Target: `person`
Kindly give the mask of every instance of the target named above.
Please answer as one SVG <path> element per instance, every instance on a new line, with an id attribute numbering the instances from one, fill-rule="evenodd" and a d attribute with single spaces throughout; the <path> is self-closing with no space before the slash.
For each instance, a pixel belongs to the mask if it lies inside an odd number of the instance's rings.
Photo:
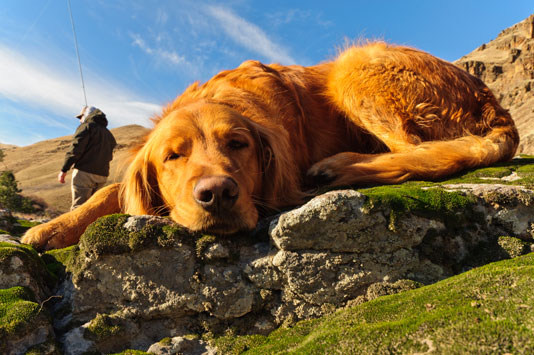
<path id="1" fill-rule="evenodd" d="M 100 109 L 90 106 L 83 106 L 81 113 L 75 117 L 80 119 L 80 124 L 76 130 L 70 148 L 66 154 L 64 163 L 58 176 L 58 181 L 65 184 L 65 178 L 68 170 L 74 165 L 71 187 L 72 193 L 72 210 L 87 201 L 92 194 L 105 185 L 109 172 L 110 161 L 112 160 L 113 150 L 116 145 L 116 141 L 113 135 L 107 128 L 108 122 L 106 116 Z"/>

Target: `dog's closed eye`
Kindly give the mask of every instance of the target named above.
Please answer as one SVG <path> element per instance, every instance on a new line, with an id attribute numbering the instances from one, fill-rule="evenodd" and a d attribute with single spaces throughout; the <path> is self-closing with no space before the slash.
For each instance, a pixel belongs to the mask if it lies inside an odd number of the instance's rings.
<path id="1" fill-rule="evenodd" d="M 165 161 L 174 160 L 176 160 L 182 157 L 180 154 L 176 153 L 172 153 L 168 155 L 165 159 Z"/>
<path id="2" fill-rule="evenodd" d="M 229 141 L 227 145 L 229 149 L 234 150 L 240 150 L 245 148 L 249 146 L 248 142 L 233 139 Z"/>

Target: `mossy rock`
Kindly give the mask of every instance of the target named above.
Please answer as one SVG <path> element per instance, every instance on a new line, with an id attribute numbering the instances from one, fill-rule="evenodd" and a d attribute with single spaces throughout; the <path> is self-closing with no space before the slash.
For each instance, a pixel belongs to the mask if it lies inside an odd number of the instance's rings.
<path id="1" fill-rule="evenodd" d="M 441 220 L 448 229 L 452 230 L 457 226 L 461 226 L 465 225 L 467 221 L 479 220 L 483 220 L 483 216 L 473 208 L 477 201 L 475 197 L 460 191 L 448 191 L 439 186 L 431 186 L 417 182 L 408 182 L 401 185 L 388 185 L 358 190 L 367 197 L 366 203 L 365 207 L 369 209 L 386 207 L 390 209 L 389 217 L 390 221 L 389 226 L 390 230 L 395 230 L 397 221 L 401 219 L 405 213 L 411 213 L 426 218 Z"/>
<path id="2" fill-rule="evenodd" d="M 530 252 L 529 244 L 519 238 L 507 236 L 499 236 L 499 237 L 491 239 L 478 245 L 476 249 L 474 249 L 469 257 L 462 264 L 464 270 L 482 266 L 492 262 L 513 258 L 526 254 Z"/>
<path id="3" fill-rule="evenodd" d="M 66 248 L 60 249 L 55 249 L 47 251 L 41 255 L 41 257 L 47 268 L 49 272 L 58 278 L 62 278 L 65 274 L 66 266 L 76 254 L 75 252 L 76 246 L 71 246 Z"/>
<path id="4" fill-rule="evenodd" d="M 35 301 L 35 297 L 31 291 L 24 287 L 19 286 L 6 289 L 0 289 L 0 334 L 11 335 L 18 331 L 36 317 L 40 310 L 39 304 Z"/>
<path id="5" fill-rule="evenodd" d="M 493 166 L 465 171 L 452 177 L 445 179 L 439 183 L 446 184 L 468 183 L 483 184 L 494 184 L 496 183 L 508 185 L 518 185 L 530 188 L 534 188 L 534 157 L 525 155 L 511 160 L 512 161 L 494 164 Z M 517 174 L 518 179 L 512 180 L 503 179 L 512 174 L 513 173 Z"/>
<path id="6" fill-rule="evenodd" d="M 529 244 L 518 238 L 507 236 L 499 236 L 497 243 L 501 247 L 503 252 L 507 258 L 514 258 L 524 254 L 528 251 L 528 245 Z"/>
<path id="7" fill-rule="evenodd" d="M 52 288 L 57 281 L 57 277 L 49 272 L 45 264 L 37 252 L 31 246 L 23 244 L 16 244 L 4 242 L 0 242 L 0 269 L 7 273 L 11 272 L 15 272 L 19 273 L 23 271 L 29 273 L 41 289 Z M 17 258 L 21 260 L 23 269 L 12 270 L 12 258 Z"/>
<path id="8" fill-rule="evenodd" d="M 464 171 L 454 176 L 436 182 L 424 181 L 409 181 L 404 184 L 379 186 L 358 190 L 369 197 L 368 204 L 372 206 L 386 204 L 399 211 L 420 212 L 438 214 L 450 214 L 467 207 L 474 202 L 473 198 L 466 196 L 460 192 L 445 191 L 441 186 L 455 184 L 498 184 L 525 186 L 529 188 L 534 188 L 534 158 L 528 157 L 515 158 L 509 162 L 495 164 L 494 166 Z M 519 178 L 515 180 L 502 180 L 511 174 L 515 172 Z"/>
<path id="9" fill-rule="evenodd" d="M 0 353 L 5 354 L 9 353 L 13 349 L 8 348 L 10 343 L 14 343 L 18 337 L 19 338 L 41 326 L 49 326 L 48 318 L 45 312 L 40 305 L 36 302 L 34 294 L 27 288 L 18 286 L 6 289 L 0 289 Z"/>
<path id="10" fill-rule="evenodd" d="M 463 210 L 472 205 L 475 201 L 474 197 L 467 196 L 461 192 L 453 192 L 447 191 L 439 187 L 428 187 L 420 186 L 416 183 L 407 183 L 402 185 L 389 185 L 360 190 L 360 191 L 369 198 L 367 202 L 370 207 L 387 205 L 397 211 L 437 215 L 450 215 L 460 210 Z"/>
<path id="11" fill-rule="evenodd" d="M 114 214 L 100 218 L 89 226 L 80 239 L 79 247 L 81 251 L 92 253 L 99 255 L 114 254 L 119 254 L 132 251 L 136 251 L 150 247 L 168 247 L 177 246 L 181 243 L 187 243 L 192 245 L 193 241 L 192 234 L 186 229 L 172 223 L 172 222 L 156 224 L 148 223 L 138 231 L 129 231 L 124 226 L 130 216 L 125 214 Z"/>
<path id="12" fill-rule="evenodd" d="M 45 342 L 31 347 L 26 351 L 25 355 L 40 355 L 44 354 L 49 355 L 60 355 L 64 354 L 60 350 L 60 345 L 56 339 L 51 335 L 48 340 Z"/>
<path id="13" fill-rule="evenodd" d="M 97 314 L 94 319 L 90 321 L 88 326 L 85 330 L 85 337 L 92 340 L 99 341 L 115 336 L 122 330 L 119 319 L 105 314 Z"/>
<path id="14" fill-rule="evenodd" d="M 290 329 L 279 329 L 267 336 L 221 337 L 213 340 L 220 352 L 226 354 L 278 354 L 291 353 L 314 354 L 332 353 L 355 354 L 372 353 L 376 354 L 430 352 L 440 354 L 483 353 L 534 353 L 534 331 L 532 320 L 534 316 L 534 253 L 487 265 L 431 285 L 391 296 L 386 296 L 319 319 L 300 322 Z"/>

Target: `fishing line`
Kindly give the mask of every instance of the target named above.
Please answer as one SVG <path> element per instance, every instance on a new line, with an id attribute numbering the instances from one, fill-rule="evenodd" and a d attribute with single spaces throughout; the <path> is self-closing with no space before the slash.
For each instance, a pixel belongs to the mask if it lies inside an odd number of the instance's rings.
<path id="1" fill-rule="evenodd" d="M 75 28 L 73 17 L 72 15 L 71 4 L 70 0 L 67 0 L 71 23 L 72 25 L 73 34 L 75 45 L 76 52 L 79 68 L 80 75 L 82 86 L 84 97 L 85 102 L 85 106 L 89 106 L 87 104 L 87 99 L 84 81 L 81 62 L 79 53 L 78 46 L 77 38 Z"/>

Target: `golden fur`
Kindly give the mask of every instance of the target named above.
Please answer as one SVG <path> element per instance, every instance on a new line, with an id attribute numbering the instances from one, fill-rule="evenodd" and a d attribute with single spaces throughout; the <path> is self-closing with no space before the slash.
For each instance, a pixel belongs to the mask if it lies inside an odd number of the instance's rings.
<path id="1" fill-rule="evenodd" d="M 135 155 L 122 183 L 106 187 L 79 208 L 48 223 L 29 230 L 22 241 L 40 248 L 57 248 L 76 243 L 85 227 L 99 216 L 120 211 L 131 214 L 168 214 L 175 221 L 191 229 L 219 233 L 229 233 L 255 227 L 260 211 L 277 209 L 302 203 L 306 181 L 322 182 L 332 186 L 398 183 L 410 179 L 438 179 L 462 170 L 511 159 L 516 151 L 519 139 L 513 120 L 481 81 L 453 65 L 418 50 L 378 42 L 346 49 L 333 61 L 309 67 L 270 65 L 248 60 L 236 69 L 221 72 L 203 85 L 193 84 L 155 119 L 155 126 Z"/>

